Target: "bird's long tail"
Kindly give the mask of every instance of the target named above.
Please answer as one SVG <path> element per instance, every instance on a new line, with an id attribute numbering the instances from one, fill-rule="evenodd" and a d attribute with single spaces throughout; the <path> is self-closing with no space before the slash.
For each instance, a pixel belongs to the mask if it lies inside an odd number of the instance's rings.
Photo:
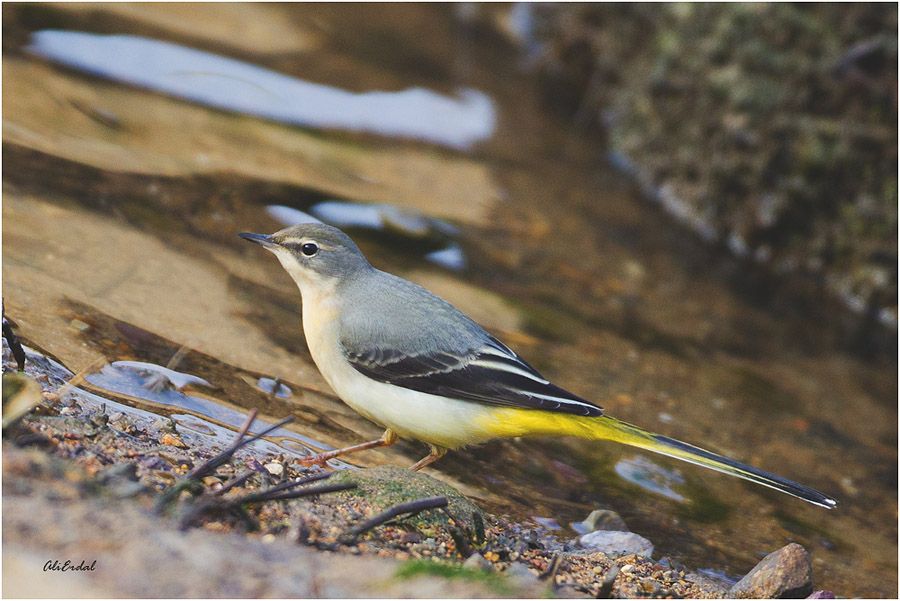
<path id="1" fill-rule="evenodd" d="M 793 481 L 669 437 L 645 431 L 635 426 L 608 416 L 589 419 L 594 423 L 591 428 L 592 438 L 607 439 L 643 449 L 691 463 L 756 483 L 799 498 L 816 505 L 831 509 L 837 506 L 836 500 L 816 490 Z"/>
<path id="2" fill-rule="evenodd" d="M 799 498 L 813 504 L 830 509 L 837 506 L 837 500 L 814 489 L 790 480 L 666 436 L 655 434 L 609 416 L 587 417 L 531 411 L 524 414 L 519 410 L 505 425 L 512 426 L 511 430 L 517 426 L 524 426 L 524 431 L 513 435 L 538 434 L 566 434 L 594 440 L 609 440 L 636 447 L 674 458 L 756 483 Z M 536 423 L 537 414 L 541 414 L 540 423 Z"/>

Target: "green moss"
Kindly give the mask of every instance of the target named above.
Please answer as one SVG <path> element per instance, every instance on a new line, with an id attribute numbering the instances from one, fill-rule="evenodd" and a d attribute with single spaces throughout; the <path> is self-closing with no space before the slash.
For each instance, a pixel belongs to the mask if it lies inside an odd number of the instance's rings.
<path id="1" fill-rule="evenodd" d="M 406 562 L 395 572 L 395 577 L 401 579 L 409 579 L 421 576 L 428 576 L 469 581 L 483 584 L 499 595 L 513 595 L 513 589 L 507 581 L 497 573 L 467 568 L 459 564 L 429 560 L 419 559 Z"/>
<path id="2" fill-rule="evenodd" d="M 343 482 L 353 482 L 357 484 L 357 488 L 334 495 L 321 502 L 340 502 L 349 498 L 364 500 L 377 513 L 395 505 L 428 497 L 441 496 L 447 497 L 449 504 L 449 511 L 458 519 L 470 525 L 474 513 L 481 513 L 480 509 L 454 488 L 425 474 L 394 466 L 380 466 L 364 470 L 346 470 L 338 472 L 329 480 L 336 483 Z M 419 527 L 446 525 L 449 520 L 443 511 L 430 510 L 418 514 L 414 519 Z"/>

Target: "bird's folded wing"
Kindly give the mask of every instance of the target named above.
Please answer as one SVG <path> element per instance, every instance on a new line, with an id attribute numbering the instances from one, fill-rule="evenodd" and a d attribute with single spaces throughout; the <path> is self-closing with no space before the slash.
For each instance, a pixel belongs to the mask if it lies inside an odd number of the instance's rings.
<path id="1" fill-rule="evenodd" d="M 425 393 L 446 397 L 489 404 L 553 411 L 588 416 L 598 416 L 603 413 L 601 408 L 547 381 L 538 372 L 502 343 L 491 337 L 485 344 L 466 353 L 447 352 L 438 350 L 418 353 L 409 353 L 395 349 L 378 347 L 363 349 L 343 347 L 345 357 L 357 371 L 377 381 Z"/>

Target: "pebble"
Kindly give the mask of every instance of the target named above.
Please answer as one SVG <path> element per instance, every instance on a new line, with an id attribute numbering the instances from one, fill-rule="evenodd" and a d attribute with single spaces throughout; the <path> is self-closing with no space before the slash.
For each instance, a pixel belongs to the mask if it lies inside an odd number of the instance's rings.
<path id="1" fill-rule="evenodd" d="M 614 511 L 606 509 L 593 510 L 582 522 L 577 522 L 571 523 L 571 528 L 581 535 L 600 530 L 627 532 L 630 531 L 624 520 Z"/>
<path id="2" fill-rule="evenodd" d="M 173 446 L 177 448 L 185 449 L 189 446 L 185 443 L 178 437 L 170 433 L 165 433 L 160 439 L 160 444 L 164 445 Z"/>
<path id="3" fill-rule="evenodd" d="M 215 490 L 222 487 L 222 480 L 214 476 L 207 476 L 202 479 L 203 484 Z"/>
<path id="4" fill-rule="evenodd" d="M 164 432 L 173 433 L 177 432 L 176 423 L 171 418 L 167 417 L 159 417 L 151 424 L 151 428 Z"/>
<path id="5" fill-rule="evenodd" d="M 83 321 L 76 318 L 74 318 L 69 322 L 69 326 L 80 332 L 85 332 L 91 328 L 91 326 Z"/>
<path id="6" fill-rule="evenodd" d="M 597 530 L 582 536 L 577 540 L 580 547 L 594 551 L 600 551 L 612 557 L 634 554 L 650 558 L 655 546 L 647 539 L 635 533 L 620 531 Z"/>
<path id="7" fill-rule="evenodd" d="M 768 555 L 729 590 L 728 596 L 735 598 L 800 598 L 808 596 L 813 592 L 812 581 L 812 566 L 809 554 L 804 547 L 796 543 L 791 543 Z"/>
<path id="8" fill-rule="evenodd" d="M 264 464 L 265 469 L 272 475 L 276 477 L 280 477 L 284 471 L 284 467 L 281 463 L 275 462 Z"/>

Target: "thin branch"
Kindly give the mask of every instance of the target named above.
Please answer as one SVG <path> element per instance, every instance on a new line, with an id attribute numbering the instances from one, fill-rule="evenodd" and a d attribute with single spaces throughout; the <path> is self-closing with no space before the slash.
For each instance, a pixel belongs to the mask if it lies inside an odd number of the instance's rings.
<path id="1" fill-rule="evenodd" d="M 252 443 L 293 420 L 294 416 L 289 416 L 275 423 L 247 439 L 243 438 L 247 433 L 256 417 L 257 411 L 253 408 L 248 415 L 247 419 L 239 432 L 235 442 L 228 448 L 219 454 L 213 457 L 190 472 L 186 477 L 189 479 L 197 479 L 210 474 L 217 468 L 230 460 L 237 450 Z"/>
<path id="2" fill-rule="evenodd" d="M 229 480 L 219 489 L 211 493 L 215 496 L 221 495 L 235 487 L 239 486 L 246 482 L 251 477 L 257 473 L 252 470 L 247 470 L 238 476 L 234 477 Z"/>
<path id="3" fill-rule="evenodd" d="M 546 570 L 538 576 L 539 580 L 550 580 L 555 587 L 556 584 L 556 576 L 562 563 L 563 555 L 558 553 L 553 557 Z"/>
<path id="4" fill-rule="evenodd" d="M 26 354 L 18 338 L 14 332 L 10 323 L 5 316 L 5 312 L 3 312 L 2 319 L 2 335 L 6 340 L 16 361 L 18 370 L 20 372 L 25 370 Z"/>
<path id="5" fill-rule="evenodd" d="M 254 503 L 272 501 L 287 500 L 328 493 L 348 490 L 356 488 L 357 484 L 352 482 L 348 483 L 329 484 L 285 492 L 266 490 L 241 496 L 226 500 L 227 505 L 241 505 L 249 503 Z"/>
<path id="6" fill-rule="evenodd" d="M 446 496 L 439 496 L 437 497 L 430 497 L 396 505 L 351 529 L 348 533 L 349 536 L 355 538 L 371 529 L 384 524 L 397 517 L 407 514 L 411 517 L 425 510 L 445 507 L 449 504 Z"/>

